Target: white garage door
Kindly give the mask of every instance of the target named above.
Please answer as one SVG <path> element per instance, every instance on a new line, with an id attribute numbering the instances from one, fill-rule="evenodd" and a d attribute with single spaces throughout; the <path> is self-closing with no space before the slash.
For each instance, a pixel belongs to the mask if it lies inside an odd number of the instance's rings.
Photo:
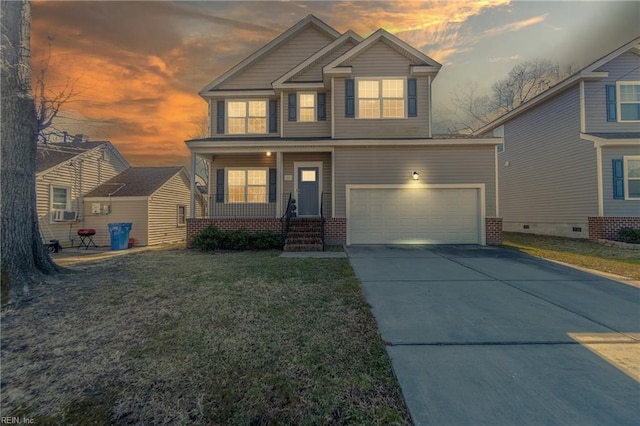
<path id="1" fill-rule="evenodd" d="M 480 203 L 479 188 L 350 188 L 350 211 L 348 219 L 350 240 L 350 244 L 480 244 Z"/>

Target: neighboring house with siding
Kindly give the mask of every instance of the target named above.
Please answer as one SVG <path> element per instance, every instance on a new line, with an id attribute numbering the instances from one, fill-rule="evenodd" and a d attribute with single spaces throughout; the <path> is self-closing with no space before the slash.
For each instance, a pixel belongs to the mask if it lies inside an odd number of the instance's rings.
<path id="1" fill-rule="evenodd" d="M 434 137 L 431 127 L 432 108 L 431 87 L 442 66 L 417 49 L 381 28 L 365 39 L 350 30 L 342 34 L 314 16 L 309 15 L 204 87 L 199 93 L 208 104 L 210 136 L 188 141 L 194 172 L 200 156 L 208 164 L 210 172 L 206 183 L 207 217 L 187 220 L 189 237 L 211 223 L 225 230 L 238 228 L 282 230 L 291 209 L 290 199 L 295 199 L 297 208 L 292 223 L 320 221 L 327 244 L 442 243 L 487 244 L 501 241 L 501 226 L 497 203 L 496 147 L 502 138 Z M 197 189 L 192 175 L 192 208 L 196 203 Z"/>
<path id="2" fill-rule="evenodd" d="M 130 167 L 127 161 L 110 142 L 105 141 L 56 144 L 41 144 L 37 145 L 36 164 L 36 176 L 37 210 L 40 230 L 45 241 L 57 239 L 63 247 L 71 246 L 77 238 L 77 230 L 83 227 L 86 214 L 83 198 L 85 194 Z"/>
<path id="3" fill-rule="evenodd" d="M 184 167 L 132 167 L 99 186 L 84 196 L 85 227 L 97 230 L 94 240 L 98 246 L 110 246 L 109 223 L 132 223 L 130 238 L 134 238 L 136 246 L 143 246 L 184 241 L 186 236 L 186 218 L 190 216 L 190 184 L 189 177 Z"/>
<path id="4" fill-rule="evenodd" d="M 499 184 L 499 209 L 507 231 L 597 239 L 614 239 L 622 226 L 640 228 L 640 37 L 638 37 L 479 130 L 476 134 L 483 135 L 499 132 L 504 136 L 504 149 L 498 154 Z"/>

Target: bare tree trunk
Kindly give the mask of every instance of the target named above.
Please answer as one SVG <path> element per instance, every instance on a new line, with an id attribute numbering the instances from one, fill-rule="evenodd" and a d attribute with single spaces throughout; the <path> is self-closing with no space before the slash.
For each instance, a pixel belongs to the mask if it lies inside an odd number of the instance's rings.
<path id="1" fill-rule="evenodd" d="M 37 126 L 36 115 L 30 84 L 30 5 L 28 1 L 0 1 L 2 32 L 0 47 L 2 61 L 0 70 L 1 104 L 1 174 L 1 237 L 0 241 L 2 302 L 4 304 L 27 294 L 31 285 L 43 281 L 46 275 L 55 273 L 59 270 L 50 257 L 41 240 L 36 209 L 35 169 Z"/>

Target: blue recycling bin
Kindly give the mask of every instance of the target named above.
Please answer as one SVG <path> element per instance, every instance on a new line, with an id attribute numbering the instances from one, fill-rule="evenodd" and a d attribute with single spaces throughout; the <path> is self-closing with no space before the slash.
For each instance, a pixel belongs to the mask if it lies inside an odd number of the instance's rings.
<path id="1" fill-rule="evenodd" d="M 132 228 L 132 223 L 109 223 L 108 227 L 111 239 L 111 250 L 123 250 L 128 248 L 129 234 Z"/>

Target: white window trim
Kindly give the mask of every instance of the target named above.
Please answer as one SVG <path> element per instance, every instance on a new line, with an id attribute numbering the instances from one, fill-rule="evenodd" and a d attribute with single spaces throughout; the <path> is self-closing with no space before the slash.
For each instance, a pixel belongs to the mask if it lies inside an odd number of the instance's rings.
<path id="1" fill-rule="evenodd" d="M 177 218 L 176 216 L 177 223 L 177 227 L 185 227 L 186 225 L 187 212 L 186 205 L 184 204 L 179 204 L 176 206 L 176 210 Z M 181 220 L 180 210 L 181 206 L 184 210 L 184 215 L 182 216 L 183 220 L 181 223 L 180 218 Z"/>
<path id="2" fill-rule="evenodd" d="M 640 200 L 640 197 L 629 197 L 629 180 L 640 180 L 640 178 L 629 178 L 628 173 L 628 167 L 627 165 L 629 160 L 640 161 L 640 155 L 634 155 L 630 156 L 623 156 L 624 183 L 624 200 Z"/>
<path id="3" fill-rule="evenodd" d="M 313 91 L 301 91 L 297 93 L 297 122 L 302 122 L 306 123 L 317 122 L 317 92 Z M 302 108 L 300 98 L 302 94 L 312 95 L 314 104 L 313 107 L 313 113 L 312 120 L 301 120 L 301 115 L 300 113 Z M 305 107 L 306 110 L 311 108 Z"/>
<path id="4" fill-rule="evenodd" d="M 269 167 L 229 167 L 225 169 L 225 204 L 239 205 L 244 204 L 269 204 Z M 266 177 L 266 182 L 265 186 L 266 190 L 265 202 L 251 202 L 247 201 L 248 195 L 246 190 L 249 185 L 247 180 L 245 180 L 245 202 L 231 202 L 228 200 L 229 194 L 229 171 L 236 171 L 239 170 L 245 171 L 245 178 L 246 174 L 249 170 L 261 170 L 265 171 Z M 261 186 L 259 185 L 250 185 L 253 186 Z"/>
<path id="5" fill-rule="evenodd" d="M 636 123 L 640 122 L 640 120 L 622 120 L 622 109 L 621 107 L 622 103 L 620 90 L 620 86 L 625 85 L 636 85 L 640 86 L 640 81 L 616 81 L 616 102 L 617 118 L 617 122 L 622 123 Z M 624 102 L 627 104 L 635 104 L 640 102 Z"/>
<path id="6" fill-rule="evenodd" d="M 403 120 L 408 118 L 408 108 L 407 77 L 391 76 L 387 76 L 383 77 L 357 77 L 354 82 L 355 118 L 365 120 Z M 403 117 L 383 117 L 383 106 L 382 85 L 382 80 L 403 80 L 403 104 L 404 106 L 403 110 L 404 114 Z M 380 117 L 374 118 L 364 117 L 360 117 L 359 100 L 360 100 L 358 86 L 359 88 L 358 81 L 380 81 L 379 89 L 380 91 L 379 97 L 380 103 Z M 389 99 L 400 99 L 398 98 L 386 98 Z"/>
<path id="7" fill-rule="evenodd" d="M 265 135 L 269 134 L 269 104 L 268 99 L 262 99 L 241 98 L 237 99 L 225 99 L 225 135 L 233 136 L 256 135 Z M 248 102 L 263 102 L 265 105 L 265 133 L 248 133 L 249 123 L 249 109 Z M 245 132 L 243 133 L 229 133 L 229 102 L 245 102 Z"/>
<path id="8" fill-rule="evenodd" d="M 49 223 L 57 223 L 52 220 L 52 215 L 53 211 L 57 210 L 61 210 L 70 211 L 71 209 L 71 187 L 64 185 L 57 185 L 51 184 L 49 192 L 50 196 L 49 215 Z M 54 208 L 53 203 L 54 205 L 54 199 L 53 195 L 54 189 L 62 189 L 66 190 L 66 204 L 64 209 L 58 209 Z"/>

